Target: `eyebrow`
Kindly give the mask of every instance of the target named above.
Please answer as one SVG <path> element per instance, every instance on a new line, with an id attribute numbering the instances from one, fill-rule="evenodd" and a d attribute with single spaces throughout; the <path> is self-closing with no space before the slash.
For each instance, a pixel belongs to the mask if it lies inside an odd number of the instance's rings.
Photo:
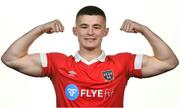
<path id="1" fill-rule="evenodd" d="M 81 26 L 88 26 L 88 24 L 83 24 L 85 23 L 81 24 L 79 25 Z"/>
<path id="2" fill-rule="evenodd" d="M 99 24 L 95 24 L 92 26 L 96 26 L 101 27 L 103 26 Z"/>
<path id="3" fill-rule="evenodd" d="M 103 26 L 99 24 L 95 24 L 92 26 L 96 26 L 101 27 Z M 80 24 L 80 26 L 88 26 L 88 24 L 82 23 L 84 24 Z"/>

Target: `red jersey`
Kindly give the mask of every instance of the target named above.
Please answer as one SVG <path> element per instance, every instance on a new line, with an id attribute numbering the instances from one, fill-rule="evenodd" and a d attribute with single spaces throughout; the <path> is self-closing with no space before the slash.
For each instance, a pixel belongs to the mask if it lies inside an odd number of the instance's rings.
<path id="1" fill-rule="evenodd" d="M 42 72 L 43 76 L 48 76 L 51 80 L 54 86 L 56 94 L 56 99 L 57 107 L 73 107 L 71 106 L 78 107 L 105 107 L 123 107 L 123 102 L 124 92 L 127 82 L 130 77 L 137 77 L 142 78 L 141 69 L 142 55 L 138 55 L 127 53 L 121 53 L 114 55 L 110 55 L 104 56 L 95 62 L 91 63 L 92 64 L 87 64 L 80 59 L 78 61 L 77 57 L 67 56 L 61 53 L 49 53 L 47 54 L 41 54 L 41 59 L 43 68 Z M 103 58 L 104 57 L 104 61 Z"/>

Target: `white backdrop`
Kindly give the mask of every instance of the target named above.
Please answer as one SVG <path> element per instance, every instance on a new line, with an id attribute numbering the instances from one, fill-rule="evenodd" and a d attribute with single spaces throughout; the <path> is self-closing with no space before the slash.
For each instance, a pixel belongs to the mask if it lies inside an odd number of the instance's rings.
<path id="1" fill-rule="evenodd" d="M 72 27 L 74 26 L 75 16 L 79 9 L 87 5 L 95 5 L 101 8 L 105 11 L 108 20 L 107 25 L 110 29 L 109 35 L 105 38 L 102 46 L 106 53 L 107 54 L 114 54 L 120 52 L 142 53 L 152 55 L 152 51 L 150 46 L 141 34 L 129 34 L 118 30 L 125 19 L 131 19 L 148 26 L 152 30 L 160 36 L 173 50 L 180 59 L 180 50 L 178 47 L 178 43 L 180 39 L 179 24 L 180 26 L 180 16 L 179 12 L 180 8 L 180 4 L 178 0 L 28 0 L 0 0 L 0 57 L 13 41 L 14 41 L 29 30 L 38 25 L 55 19 L 59 19 L 65 27 L 64 33 L 57 33 L 49 35 L 45 34 L 34 42 L 30 49 L 29 53 L 40 52 L 62 52 L 68 55 L 73 54 L 78 50 L 78 43 L 76 38 L 72 32 Z M 50 80 L 47 78 L 35 78 L 24 75 L 7 67 L 0 61 L 0 108 L 51 108 L 55 108 L 55 95 L 53 87 Z M 175 69 L 162 75 L 146 79 L 141 79 L 131 78 L 126 88 L 124 104 L 125 108 L 180 108 L 180 69 L 179 66 Z"/>

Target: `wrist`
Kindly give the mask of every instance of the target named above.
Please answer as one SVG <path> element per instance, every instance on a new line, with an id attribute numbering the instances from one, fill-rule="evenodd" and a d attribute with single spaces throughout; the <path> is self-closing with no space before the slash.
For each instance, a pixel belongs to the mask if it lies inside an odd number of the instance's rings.
<path id="1" fill-rule="evenodd" d="M 42 26 L 40 24 L 38 27 L 37 25 L 34 29 L 37 34 L 40 35 L 44 33 L 45 33 L 45 32 Z"/>
<path id="2" fill-rule="evenodd" d="M 147 33 L 149 30 L 150 29 L 146 26 L 142 25 L 141 31 L 141 35 L 142 33 L 143 35 Z"/>

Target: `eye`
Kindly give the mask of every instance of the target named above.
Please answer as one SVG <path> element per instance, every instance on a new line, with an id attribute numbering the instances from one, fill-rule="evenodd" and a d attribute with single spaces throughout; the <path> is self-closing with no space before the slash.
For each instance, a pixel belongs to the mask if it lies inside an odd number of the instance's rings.
<path id="1" fill-rule="evenodd" d="M 92 27 L 95 29 L 101 29 L 103 27 L 101 25 L 97 24 L 96 24 Z"/>
<path id="2" fill-rule="evenodd" d="M 93 27 L 96 29 L 100 29 L 100 27 L 98 26 Z"/>
<path id="3" fill-rule="evenodd" d="M 88 25 L 86 24 L 82 24 L 79 26 L 81 29 L 85 29 L 88 28 Z"/>
<path id="4" fill-rule="evenodd" d="M 85 29 L 88 27 L 86 26 L 82 26 L 79 28 Z"/>

